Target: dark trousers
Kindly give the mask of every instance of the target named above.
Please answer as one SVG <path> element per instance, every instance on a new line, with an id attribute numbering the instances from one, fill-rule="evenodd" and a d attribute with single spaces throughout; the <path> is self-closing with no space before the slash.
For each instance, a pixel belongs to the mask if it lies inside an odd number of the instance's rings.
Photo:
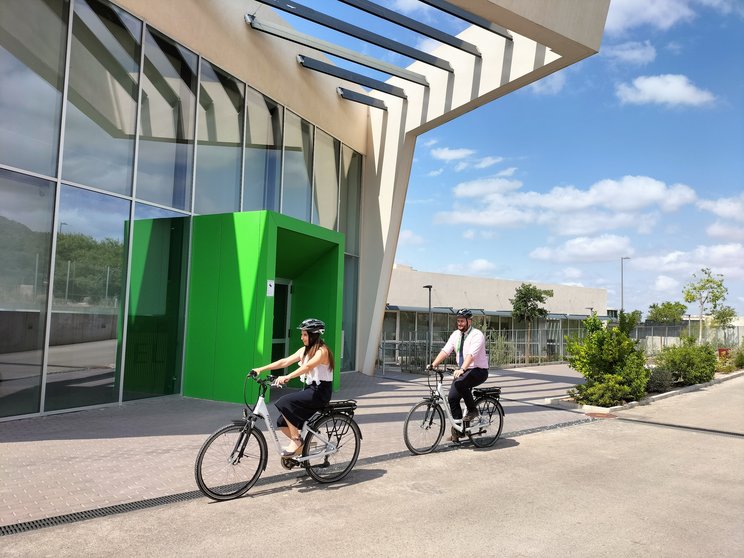
<path id="1" fill-rule="evenodd" d="M 449 392 L 448 399 L 453 418 L 458 419 L 462 419 L 462 413 L 459 400 L 463 399 L 468 411 L 476 410 L 471 390 L 472 388 L 485 382 L 488 377 L 488 370 L 484 368 L 472 368 L 453 381 Z"/>

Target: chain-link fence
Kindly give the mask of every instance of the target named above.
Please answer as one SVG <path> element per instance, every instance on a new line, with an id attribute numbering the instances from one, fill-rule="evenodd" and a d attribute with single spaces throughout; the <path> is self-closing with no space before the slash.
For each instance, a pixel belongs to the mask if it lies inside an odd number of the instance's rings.
<path id="1" fill-rule="evenodd" d="M 484 332 L 486 339 L 486 349 L 491 367 L 499 368 L 564 362 L 567 358 L 567 338 L 583 338 L 585 331 L 583 327 L 567 328 L 554 325 L 548 322 L 548 327 L 528 329 L 488 330 Z M 443 347 L 451 332 L 433 332 L 433 341 L 430 349 L 425 335 L 409 332 L 407 339 L 383 338 L 378 351 L 378 366 L 384 375 L 386 367 L 416 374 L 422 372 L 426 364 L 431 362 Z M 635 328 L 630 335 L 649 356 L 653 356 L 667 346 L 680 345 L 682 337 L 689 336 L 697 339 L 699 335 L 697 328 L 686 325 L 670 326 L 641 325 Z M 744 338 L 744 327 L 715 328 L 703 326 L 702 341 L 712 344 L 716 348 L 733 348 L 740 347 Z M 454 364 L 454 353 L 445 363 Z"/>

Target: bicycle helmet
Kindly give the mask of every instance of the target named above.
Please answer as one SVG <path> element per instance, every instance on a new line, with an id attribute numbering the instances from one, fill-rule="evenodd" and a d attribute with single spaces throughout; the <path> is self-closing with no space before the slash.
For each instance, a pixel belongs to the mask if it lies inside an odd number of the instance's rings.
<path id="1" fill-rule="evenodd" d="M 460 308 L 456 313 L 457 318 L 462 317 L 469 319 L 471 319 L 473 315 L 471 310 L 467 308 Z"/>
<path id="2" fill-rule="evenodd" d="M 311 333 L 318 333 L 323 334 L 325 330 L 325 326 L 324 322 L 318 319 L 311 318 L 305 320 L 299 325 L 297 329 L 303 330 L 307 331 Z"/>

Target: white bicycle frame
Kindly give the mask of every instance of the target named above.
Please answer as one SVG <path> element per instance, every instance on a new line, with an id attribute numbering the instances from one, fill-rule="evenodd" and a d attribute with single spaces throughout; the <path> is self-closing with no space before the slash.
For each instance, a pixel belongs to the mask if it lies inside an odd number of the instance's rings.
<path id="1" fill-rule="evenodd" d="M 309 425 L 313 417 L 304 423 L 301 433 L 302 440 L 306 439 L 308 433 L 312 433 L 320 442 L 322 439 L 325 446 L 325 451 L 314 452 L 310 455 L 304 456 L 295 456 L 290 458 L 299 463 L 305 462 L 312 458 L 314 459 L 328 455 L 332 455 L 338 451 L 337 446 L 330 441 L 324 441 L 320 433 L 310 428 Z M 263 419 L 267 426 L 273 440 L 277 452 L 280 456 L 283 450 L 280 443 L 269 412 L 268 407 L 265 402 L 264 398 L 260 396 L 253 410 L 252 414 Z"/>
<path id="2" fill-rule="evenodd" d="M 447 420 L 451 427 L 455 429 L 458 433 L 463 434 L 473 433 L 477 428 L 477 433 L 482 433 L 491 424 L 480 415 L 478 421 L 471 421 L 470 426 L 465 428 L 463 419 L 455 419 L 452 414 L 448 399 L 448 394 L 445 393 L 443 385 L 443 376 L 438 375 L 441 373 L 435 371 L 437 378 L 436 392 L 441 398 L 438 403 L 444 409 Z"/>

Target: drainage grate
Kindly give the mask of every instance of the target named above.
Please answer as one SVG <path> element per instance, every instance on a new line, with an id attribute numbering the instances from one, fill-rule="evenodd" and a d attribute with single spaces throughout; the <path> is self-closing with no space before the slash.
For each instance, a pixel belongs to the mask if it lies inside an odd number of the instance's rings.
<path id="1" fill-rule="evenodd" d="M 89 510 L 67 514 L 5 526 L 0 526 L 0 536 L 16 534 L 48 527 L 56 526 L 129 512 L 203 497 L 202 493 L 198 490 L 178 494 L 149 499 L 136 502 L 120 504 Z"/>

